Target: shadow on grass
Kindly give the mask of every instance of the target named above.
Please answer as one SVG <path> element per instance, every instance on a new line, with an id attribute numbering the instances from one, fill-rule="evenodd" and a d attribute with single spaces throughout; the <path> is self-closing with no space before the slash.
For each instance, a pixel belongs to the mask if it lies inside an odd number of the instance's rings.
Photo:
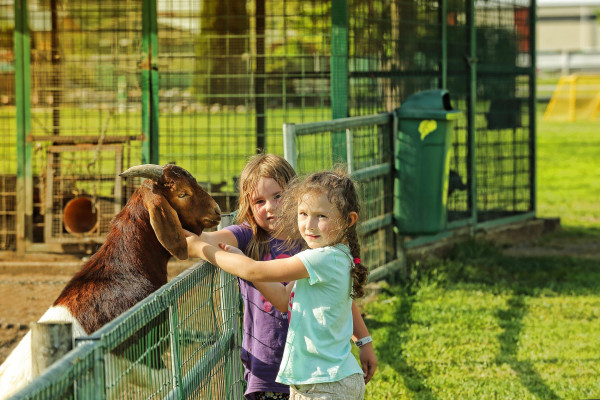
<path id="1" fill-rule="evenodd" d="M 487 243 L 473 241 L 458 245 L 450 252 L 447 259 L 436 263 L 433 269 L 437 276 L 431 276 L 431 268 L 426 268 L 422 275 L 426 276 L 426 280 L 434 280 L 442 285 L 452 286 L 458 284 L 477 284 L 479 288 L 497 292 L 513 293 L 519 295 L 539 296 L 544 294 L 555 295 L 582 295 L 597 294 L 600 290 L 600 271 L 598 259 L 566 256 L 504 256 L 499 249 Z"/>
<path id="2" fill-rule="evenodd" d="M 373 330 L 381 328 L 385 329 L 386 335 L 378 347 L 388 350 L 378 355 L 379 362 L 387 364 L 393 368 L 403 379 L 404 384 L 406 388 L 415 394 L 415 399 L 424 400 L 436 400 L 438 398 L 427 384 L 427 377 L 407 362 L 402 346 L 404 334 L 409 331 L 413 322 L 411 314 L 414 302 L 414 297 L 411 293 L 402 290 L 395 295 L 401 299 L 399 307 L 396 307 L 391 322 L 381 322 L 377 320 L 366 318 L 365 321 L 369 328 Z"/>
<path id="3" fill-rule="evenodd" d="M 523 296 L 515 295 L 507 301 L 508 309 L 499 311 L 497 315 L 499 322 L 499 326 L 504 330 L 498 337 L 500 345 L 500 351 L 496 358 L 497 364 L 508 364 L 515 372 L 526 389 L 538 398 L 548 400 L 556 400 L 560 399 L 552 389 L 546 385 L 536 370 L 531 362 L 518 360 L 518 348 L 519 338 L 522 328 L 522 319 L 526 312 L 526 307 Z"/>
<path id="4" fill-rule="evenodd" d="M 595 239 L 600 238 L 600 227 L 569 226 L 565 226 L 567 227 L 563 227 L 552 235 L 548 235 L 557 238 L 572 238 Z"/>
<path id="5" fill-rule="evenodd" d="M 553 296 L 596 295 L 600 290 L 600 268 L 597 260 L 565 256 L 504 256 L 498 248 L 486 243 L 472 241 L 456 246 L 447 259 L 441 265 L 443 279 L 437 283 L 449 286 L 474 284 L 478 290 L 488 290 L 495 293 L 505 293 L 510 296 L 507 302 L 507 309 L 497 311 L 498 324 L 504 330 L 498 337 L 500 348 L 496 358 L 496 363 L 509 365 L 527 390 L 536 398 L 554 400 L 561 399 L 548 385 L 536 370 L 533 363 L 518 359 L 519 342 L 527 307 L 525 301 L 526 297 Z M 587 230 L 571 231 L 560 235 L 590 239 L 598 234 L 597 229 Z"/>
<path id="6" fill-rule="evenodd" d="M 394 315 L 390 322 L 366 318 L 366 322 L 370 329 L 382 328 L 386 335 L 379 348 L 387 350 L 379 354 L 380 363 L 389 365 L 402 377 L 405 387 L 414 394 L 412 398 L 422 400 L 438 399 L 437 395 L 428 383 L 429 376 L 411 365 L 403 344 L 414 323 L 412 315 L 416 299 L 414 294 L 420 288 L 431 284 L 440 287 L 468 289 L 471 285 L 476 290 L 508 295 L 507 307 L 498 311 L 496 315 L 498 325 L 502 330 L 497 339 L 500 346 L 495 358 L 495 363 L 509 365 L 525 389 L 535 398 L 557 400 L 561 398 L 540 375 L 533 362 L 519 359 L 519 344 L 527 308 L 526 301 L 527 297 L 595 295 L 600 292 L 600 269 L 598 260 L 563 256 L 505 256 L 499 248 L 486 243 L 473 241 L 456 246 L 444 260 L 422 266 L 413 274 L 404 287 L 394 288 L 391 294 L 399 299 L 399 304 L 389 310 Z M 599 234 L 595 230 L 591 232 L 568 231 L 564 236 L 589 238 Z"/>

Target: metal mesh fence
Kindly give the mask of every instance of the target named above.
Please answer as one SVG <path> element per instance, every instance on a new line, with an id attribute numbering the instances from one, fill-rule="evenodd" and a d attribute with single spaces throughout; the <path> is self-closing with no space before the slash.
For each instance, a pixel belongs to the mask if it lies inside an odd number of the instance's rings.
<path id="1" fill-rule="evenodd" d="M 530 36 L 530 15 L 529 2 L 524 0 L 498 0 L 487 2 L 477 2 L 475 19 L 477 23 L 477 56 L 478 62 L 476 122 L 475 129 L 477 151 L 477 203 L 479 220 L 483 221 L 533 210 L 532 190 L 533 146 L 533 135 L 531 115 L 535 115 L 535 110 L 531 110 L 531 79 L 536 79 L 532 72 L 532 60 Z"/>
<path id="2" fill-rule="evenodd" d="M 455 123 L 451 147 L 451 169 L 453 176 L 466 185 L 469 167 L 467 159 L 467 140 L 468 130 L 467 121 L 469 73 L 465 55 L 469 54 L 469 40 L 466 15 L 469 1 L 447 2 L 446 17 L 443 17 L 442 2 L 429 0 L 409 1 L 350 2 L 350 55 L 349 81 L 350 91 L 349 107 L 351 115 L 363 115 L 369 113 L 392 110 L 401 106 L 404 99 L 417 92 L 445 86 L 449 89 L 453 107 L 464 112 Z M 459 184 L 453 189 L 448 201 L 448 217 L 450 221 L 469 217 L 470 211 L 465 186 Z M 445 35 L 442 31 L 443 22 L 449 25 Z M 448 18 L 454 25 L 448 23 L 441 18 Z"/>
<path id="3" fill-rule="evenodd" d="M 130 1 L 75 2 L 42 0 L 38 2 L 29 2 L 28 16 L 31 41 L 31 86 L 32 136 L 51 143 L 55 138 L 46 136 L 78 137 L 77 141 L 98 142 L 102 138 L 131 135 L 135 137 L 141 134 L 140 108 L 142 91 L 138 74 L 141 49 L 141 3 Z"/>
<path id="4" fill-rule="evenodd" d="M 51 367 L 15 397 L 19 399 L 65 399 L 74 398 L 87 399 L 100 398 L 123 399 L 214 399 L 218 398 L 239 399 L 243 397 L 244 384 L 239 356 L 241 309 L 236 279 L 207 263 L 198 263 L 150 296 L 90 336 L 77 339 L 77 348 Z"/>
<path id="5" fill-rule="evenodd" d="M 371 2 L 357 1 L 349 1 L 349 82 L 350 92 L 349 107 L 351 116 L 365 115 L 383 111 L 390 111 L 400 106 L 403 99 L 418 91 L 440 87 L 441 73 L 439 68 L 441 57 L 441 41 L 439 17 L 439 2 L 428 0 L 379 0 Z"/>
<path id="6" fill-rule="evenodd" d="M 203 3 L 169 0 L 153 2 L 114 1 L 70 2 L 62 0 L 34 0 L 27 2 L 26 16 L 31 39 L 29 93 L 31 161 L 33 177 L 28 185 L 44 182 L 49 146 L 83 143 L 123 144 L 125 167 L 141 161 L 141 132 L 158 133 L 158 163 L 175 162 L 190 170 L 217 200 L 225 212 L 235 209 L 236 180 L 248 157 L 259 149 L 282 154 L 281 125 L 285 122 L 302 123 L 327 120 L 347 110 L 349 116 L 366 115 L 398 108 L 408 96 L 422 90 L 444 87 L 449 90 L 454 108 L 464 111 L 452 133 L 448 221 L 484 221 L 533 211 L 533 123 L 532 12 L 530 0 L 390 0 L 331 2 L 289 0 L 209 1 Z M 0 94 L 0 118 L 9 122 L 0 126 L 0 148 L 3 154 L 0 175 L 2 211 L 0 222 L 4 249 L 15 248 L 14 218 L 16 143 L 14 92 L 14 56 L 12 40 L 15 16 L 13 4 L 2 3 L 3 11 L 0 21 L 0 73 L 8 72 Z M 34 242 L 45 241 L 44 197 L 32 189 Z M 156 25 L 157 60 L 151 60 L 143 38 L 153 35 L 152 22 Z M 148 70 L 158 72 L 158 90 L 147 79 Z M 152 114 L 159 126 L 145 129 Z M 347 16 L 346 26 L 336 26 L 344 12 Z M 341 51 L 340 38 L 347 40 L 347 54 Z M 76 191 L 89 195 L 83 186 Z M 155 14 L 147 10 L 155 3 Z M 106 171 L 106 177 L 119 171 Z"/>
<path id="7" fill-rule="evenodd" d="M 474 1 L 472 11 L 470 1 L 441 2 L 432 0 L 349 2 L 349 115 L 362 115 L 382 111 L 388 111 L 400 106 L 405 98 L 419 91 L 445 86 L 450 92 L 454 108 L 464 111 L 454 127 L 451 149 L 448 218 L 450 222 L 471 218 L 475 197 L 478 222 L 533 211 L 534 207 L 532 198 L 533 122 L 530 116 L 536 111 L 530 109 L 532 78 L 531 3 L 527 0 Z M 470 187 L 476 170 L 477 196 L 470 196 Z"/>
<path id="8" fill-rule="evenodd" d="M 0 2 L 0 251 L 16 248 L 16 171 L 17 167 L 15 108 L 15 65 L 14 42 L 13 36 L 15 20 L 14 7 L 12 3 Z"/>
<path id="9" fill-rule="evenodd" d="M 160 56 L 161 162 L 176 161 L 183 164 L 201 181 L 226 193 L 234 192 L 234 183 L 249 157 L 259 149 L 282 154 L 281 124 L 289 119 L 300 122 L 330 119 L 329 64 L 330 4 L 316 1 L 280 1 L 260 0 L 248 2 L 229 1 L 196 3 L 190 2 L 159 2 L 158 11 Z M 231 212 L 234 204 L 227 204 Z"/>
<path id="10" fill-rule="evenodd" d="M 32 242 L 66 241 L 71 242 L 86 241 L 93 237 L 101 241 L 106 233 L 108 222 L 121 207 L 121 197 L 128 198 L 131 193 L 132 187 L 116 187 L 122 183 L 115 178 L 123 166 L 131 163 L 129 150 L 132 146 L 135 155 L 140 153 L 140 142 L 132 142 L 141 138 L 141 84 L 138 76 L 141 42 L 141 4 L 137 2 L 74 2 L 41 0 L 28 2 L 25 16 L 30 40 L 30 74 L 24 77 L 25 88 L 29 87 L 27 107 L 31 118 L 31 125 L 27 139 L 32 147 L 30 163 L 33 176 Z M 63 211 L 68 201 L 79 196 L 93 198 L 92 210 L 99 224 L 91 224 L 89 231 L 73 232 L 63 224 Z M 16 157 L 16 150 L 6 148 L 6 153 Z M 114 162 L 102 162 L 110 153 Z M 115 152 L 119 153 L 120 160 L 116 163 Z"/>

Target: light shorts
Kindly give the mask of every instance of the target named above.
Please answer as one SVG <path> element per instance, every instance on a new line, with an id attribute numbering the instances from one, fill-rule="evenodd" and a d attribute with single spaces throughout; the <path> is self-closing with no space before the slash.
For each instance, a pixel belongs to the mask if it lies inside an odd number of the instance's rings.
<path id="1" fill-rule="evenodd" d="M 363 374 L 358 373 L 349 376 L 339 381 L 314 384 L 294 385 L 290 385 L 290 400 L 363 400 L 365 393 L 365 384 Z"/>

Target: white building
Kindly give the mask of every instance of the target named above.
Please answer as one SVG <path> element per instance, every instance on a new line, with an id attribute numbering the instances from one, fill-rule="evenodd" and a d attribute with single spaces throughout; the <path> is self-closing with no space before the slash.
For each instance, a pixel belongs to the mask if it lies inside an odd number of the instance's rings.
<path id="1" fill-rule="evenodd" d="M 593 71 L 600 72 L 600 28 L 599 24 L 600 6 L 600 0 L 537 0 L 537 65 L 539 70 L 554 70 L 566 74 L 576 71 Z"/>

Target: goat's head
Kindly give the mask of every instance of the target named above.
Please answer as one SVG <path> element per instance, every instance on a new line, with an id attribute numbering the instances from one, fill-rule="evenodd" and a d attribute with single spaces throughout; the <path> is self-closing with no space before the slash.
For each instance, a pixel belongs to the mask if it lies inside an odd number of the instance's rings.
<path id="1" fill-rule="evenodd" d="M 204 229 L 216 226 L 221 221 L 221 212 L 219 207 L 212 197 L 199 185 L 194 177 L 186 170 L 173 164 L 162 166 L 150 164 L 131 167 L 119 175 L 126 177 L 144 177 L 150 179 L 143 183 L 140 192 L 144 205 L 149 212 L 151 224 L 159 241 L 171 254 L 179 259 L 187 259 L 187 244 L 182 227 L 199 235 Z"/>

